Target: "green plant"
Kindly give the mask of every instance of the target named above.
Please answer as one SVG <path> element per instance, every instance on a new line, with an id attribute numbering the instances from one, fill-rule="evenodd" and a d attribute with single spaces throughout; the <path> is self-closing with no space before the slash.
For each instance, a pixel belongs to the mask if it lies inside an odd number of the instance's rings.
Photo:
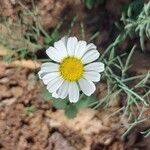
<path id="1" fill-rule="evenodd" d="M 146 137 L 149 137 L 150 135 L 150 129 L 148 129 L 140 133 L 142 134 Z"/>
<path id="2" fill-rule="evenodd" d="M 38 10 L 35 5 L 33 0 L 32 1 L 32 9 L 30 10 L 20 2 L 19 3 L 22 8 L 22 18 L 29 16 L 32 20 L 33 21 L 32 24 L 28 25 L 22 21 L 22 23 L 19 17 L 17 18 L 16 22 L 12 24 L 6 17 L 0 17 L 1 19 L 1 24 L 0 24 L 5 30 L 0 35 L 0 44 L 8 48 L 8 55 L 6 56 L 4 56 L 4 60 L 9 61 L 9 62 L 17 59 L 24 59 L 29 57 L 33 59 L 36 59 L 36 54 L 35 54 L 39 49 L 46 48 L 50 45 L 51 45 L 60 38 L 59 31 L 60 28 L 63 22 L 63 19 L 55 28 L 48 32 L 44 29 L 39 21 L 39 19 L 37 16 Z M 39 37 L 43 41 L 40 45 L 39 42 Z M 15 28 L 18 28 L 17 32 L 16 32 Z M 25 33 L 24 31 L 24 27 L 26 31 Z"/>
<path id="3" fill-rule="evenodd" d="M 29 106 L 28 105 L 25 109 L 26 113 L 29 115 L 35 112 L 36 111 L 36 107 L 33 105 Z"/>
<path id="4" fill-rule="evenodd" d="M 115 115 L 118 113 L 122 113 L 122 117 L 128 118 L 129 125 L 126 131 L 123 135 L 123 137 L 127 135 L 131 130 L 132 128 L 141 123 L 147 121 L 145 120 L 150 119 L 150 115 L 148 118 L 144 116 L 144 111 L 146 107 L 150 105 L 149 101 L 150 97 L 150 88 L 148 85 L 150 82 L 150 70 L 146 74 L 131 76 L 129 74 L 129 70 L 132 66 L 130 60 L 131 60 L 136 48 L 135 44 L 129 53 L 125 53 L 120 55 L 116 55 L 116 50 L 119 45 L 130 35 L 134 33 L 139 33 L 140 38 L 142 38 L 141 41 L 144 39 L 145 35 L 141 36 L 140 32 L 149 33 L 149 28 L 142 28 L 143 26 L 145 27 L 148 22 L 144 20 L 149 20 L 149 14 L 145 12 L 147 12 L 149 7 L 149 3 L 144 5 L 143 9 L 141 9 L 142 13 L 136 17 L 131 19 L 131 15 L 128 19 L 125 20 L 124 13 L 121 20 L 123 21 L 125 26 L 118 36 L 116 38 L 108 47 L 100 57 L 100 61 L 104 62 L 106 67 L 105 71 L 102 78 L 107 84 L 108 90 L 107 88 L 107 93 L 102 99 L 98 99 L 93 96 L 86 100 L 84 98 L 84 94 L 80 99 L 78 103 L 70 107 L 71 109 L 68 108 L 67 100 L 64 101 L 65 104 L 60 104 L 63 108 L 59 106 L 54 104 L 55 107 L 61 109 L 65 109 L 65 113 L 67 116 L 72 118 L 76 116 L 77 110 L 83 107 L 89 107 L 95 109 L 101 107 L 105 108 L 111 107 L 114 101 L 118 96 L 123 95 L 125 99 L 124 105 L 110 116 Z M 149 129 L 142 133 L 146 136 L 150 135 L 149 134 Z M 137 110 L 137 115 L 134 114 L 133 108 Z M 139 92 L 142 89 L 144 92 L 144 94 Z M 74 111 L 70 111 L 74 106 L 75 110 Z M 131 87 L 130 83 L 134 83 Z M 141 45 L 142 49 L 144 47 Z M 130 31 L 134 31 L 133 33 Z M 142 107 L 142 112 L 141 110 Z"/>
<path id="5" fill-rule="evenodd" d="M 114 114 L 122 112 L 123 113 L 123 117 L 127 117 L 129 122 L 130 122 L 129 127 L 125 133 L 122 135 L 125 136 L 130 132 L 130 130 L 138 124 L 145 121 L 150 118 L 150 115 L 148 118 L 144 118 L 144 113 L 143 115 L 144 108 L 145 108 L 150 105 L 149 101 L 150 97 L 150 88 L 148 85 L 150 82 L 150 72 L 147 72 L 146 74 L 134 76 L 129 76 L 128 71 L 132 65 L 130 63 L 133 53 L 136 47 L 134 45 L 127 57 L 127 54 L 123 54 L 119 56 L 115 56 L 115 49 L 116 49 L 118 45 L 122 43 L 126 37 L 126 34 L 122 33 L 115 39 L 115 40 L 106 50 L 102 55 L 100 59 L 101 61 L 105 62 L 106 66 L 106 69 L 103 76 L 108 86 L 108 91 L 106 96 L 99 101 L 93 103 L 93 108 L 97 108 L 101 106 L 105 106 L 105 108 L 109 107 L 111 106 L 113 101 L 111 100 L 115 100 L 118 95 L 123 94 L 126 100 L 126 102 L 124 106 L 116 112 L 114 112 Z M 136 108 L 139 115 L 138 117 L 134 116 L 134 113 L 133 108 Z M 138 91 L 143 88 L 145 94 L 140 94 Z M 132 88 L 129 83 L 134 82 L 136 81 L 136 84 L 132 85 Z M 143 111 L 141 111 L 141 107 L 143 107 Z M 125 56 L 125 60 L 123 59 Z"/>
<path id="6" fill-rule="evenodd" d="M 140 38 L 140 44 L 143 51 L 145 48 L 144 44 L 145 38 L 145 37 L 150 38 L 150 2 L 149 2 L 145 4 L 144 5 L 141 11 L 137 15 L 136 17 L 135 14 L 135 9 L 139 8 L 140 6 L 139 4 L 138 7 L 134 8 L 136 1 L 131 5 L 130 5 L 127 11 L 127 13 L 123 12 L 122 14 L 121 21 L 123 21 L 124 25 L 124 29 L 127 35 L 132 35 L 137 34 Z"/>
<path id="7" fill-rule="evenodd" d="M 104 0 L 83 0 L 83 2 L 88 9 L 91 9 L 95 6 L 93 5 L 99 4 L 104 2 Z"/>
<path id="8" fill-rule="evenodd" d="M 73 118 L 76 117 L 77 114 L 79 109 L 81 109 L 91 107 L 91 103 L 95 103 L 93 102 L 97 101 L 95 96 L 93 95 L 89 97 L 88 97 L 83 94 L 80 97 L 78 102 L 76 103 L 70 103 L 68 99 L 68 96 L 67 98 L 63 100 L 61 99 L 57 99 L 51 96 L 53 95 L 46 90 L 48 89 L 44 89 L 42 92 L 42 98 L 46 101 L 44 102 L 51 101 L 52 101 L 53 105 L 56 109 L 61 109 L 65 111 L 65 115 L 69 118 Z"/>

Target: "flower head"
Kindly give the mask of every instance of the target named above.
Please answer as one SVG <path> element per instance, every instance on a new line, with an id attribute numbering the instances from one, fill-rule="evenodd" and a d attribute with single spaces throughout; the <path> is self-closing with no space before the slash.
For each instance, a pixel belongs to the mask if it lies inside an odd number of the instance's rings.
<path id="1" fill-rule="evenodd" d="M 95 62 L 98 58 L 100 54 L 97 50 L 95 45 L 91 43 L 89 44 L 88 44 L 84 41 L 78 41 L 76 37 L 63 37 L 62 39 L 54 43 L 54 47 L 50 47 L 46 50 L 46 54 L 51 58 L 53 62 L 49 62 L 42 64 L 41 69 L 38 74 L 39 74 L 39 78 L 43 80 L 44 84 L 47 85 L 47 90 L 51 93 L 53 97 L 58 98 L 64 99 L 68 96 L 69 97 L 69 101 L 74 103 L 78 101 L 79 99 L 80 91 L 82 91 L 85 95 L 89 96 L 95 92 L 96 88 L 94 82 L 96 82 L 100 81 L 100 76 L 101 78 L 100 72 L 104 72 L 104 64 L 100 62 Z"/>

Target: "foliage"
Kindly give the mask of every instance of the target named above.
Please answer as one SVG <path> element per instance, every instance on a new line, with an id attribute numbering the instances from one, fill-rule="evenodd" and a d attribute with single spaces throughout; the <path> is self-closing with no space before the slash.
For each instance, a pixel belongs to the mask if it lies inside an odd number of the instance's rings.
<path id="1" fill-rule="evenodd" d="M 140 12 L 140 13 L 136 15 L 138 16 L 135 16 L 135 9 L 139 8 L 139 5 L 135 8 L 133 4 L 137 3 L 136 1 L 131 5 L 129 7 L 127 13 L 122 13 L 122 15 L 121 20 L 122 20 L 124 24 L 124 28 L 126 32 L 127 35 L 132 35 L 137 34 L 140 38 L 140 44 L 143 51 L 145 49 L 144 44 L 145 37 L 150 38 L 150 3 L 149 1 L 146 5 L 145 3 L 144 6 Z M 140 3 L 139 3 L 140 5 L 142 4 Z"/>
<path id="2" fill-rule="evenodd" d="M 146 130 L 142 132 L 141 132 L 145 137 L 149 137 L 150 135 L 150 128 Z"/>
<path id="3" fill-rule="evenodd" d="M 33 105 L 26 107 L 25 110 L 28 115 L 29 115 L 35 112 L 36 111 L 36 107 Z"/>
<path id="4" fill-rule="evenodd" d="M 150 71 L 145 74 L 136 76 L 129 76 L 128 71 L 131 67 L 130 62 L 131 58 L 136 47 L 134 45 L 129 54 L 121 54 L 120 56 L 116 56 L 115 54 L 115 50 L 119 44 L 120 44 L 124 41 L 126 37 L 126 33 L 124 32 L 118 35 L 118 36 L 112 44 L 106 49 L 105 53 L 103 53 L 100 59 L 100 60 L 105 62 L 106 66 L 104 78 L 104 80 L 106 80 L 108 87 L 108 92 L 106 96 L 102 99 L 101 98 L 101 102 L 94 103 L 94 108 L 97 108 L 101 106 L 101 105 L 105 105 L 105 107 L 110 107 L 112 102 L 114 102 L 111 100 L 116 100 L 117 96 L 121 94 L 123 94 L 126 100 L 126 102 L 122 108 L 114 114 L 118 113 L 123 112 L 123 117 L 127 117 L 129 122 L 130 122 L 129 126 L 127 130 L 123 135 L 123 136 L 127 135 L 130 130 L 135 126 L 140 123 L 145 121 L 150 118 L 150 117 L 146 118 L 143 118 L 144 107 L 145 108 L 150 105 L 149 101 L 150 97 L 150 88 L 148 85 L 150 82 Z M 135 118 L 133 110 L 134 106 L 136 108 L 139 115 L 140 116 L 136 117 Z M 139 93 L 140 89 L 143 89 L 145 94 L 141 94 Z M 137 84 L 135 84 L 131 87 L 129 83 L 130 82 L 134 82 Z M 143 109 L 143 111 L 141 111 L 141 106 Z"/>
<path id="5" fill-rule="evenodd" d="M 69 99 L 67 98 L 63 100 L 61 99 L 57 99 L 53 97 L 52 97 L 51 93 L 49 93 L 47 89 L 44 89 L 42 92 L 42 97 L 46 102 L 51 101 L 52 101 L 53 105 L 56 109 L 63 109 L 65 112 L 65 114 L 68 118 L 72 118 L 76 117 L 78 110 L 82 108 L 86 108 L 92 106 L 90 105 L 97 101 L 94 95 L 93 95 L 89 97 L 88 97 L 83 94 L 80 97 L 79 101 L 76 103 L 71 103 L 67 100 Z"/>
<path id="6" fill-rule="evenodd" d="M 118 45 L 122 43 L 125 39 L 126 37 L 126 33 L 122 31 L 114 41 L 113 43 L 109 45 L 105 52 L 101 56 L 100 60 L 105 62 L 106 66 L 104 78 L 104 80 L 106 80 L 108 87 L 108 92 L 106 96 L 99 102 L 95 103 L 94 109 L 95 108 L 97 108 L 101 106 L 101 105 L 105 105 L 105 107 L 110 107 L 112 102 L 113 102 L 112 99 L 115 100 L 117 96 L 123 94 L 126 100 L 126 102 L 124 105 L 117 113 L 123 112 L 123 117 L 128 117 L 128 122 L 129 120 L 130 124 L 127 130 L 123 135 L 123 136 L 127 135 L 130 130 L 135 126 L 140 123 L 145 121 L 150 118 L 150 117 L 146 118 L 143 118 L 144 107 L 145 108 L 150 105 L 149 101 L 150 97 L 150 88 L 148 85 L 150 82 L 150 72 L 149 70 L 146 74 L 134 76 L 129 76 L 128 71 L 132 65 L 130 64 L 130 60 L 131 60 L 135 50 L 136 46 L 135 47 L 134 45 L 129 54 L 126 53 L 119 56 L 115 56 L 115 51 Z M 136 117 L 135 118 L 133 110 L 134 106 L 136 108 L 139 115 L 140 116 Z M 144 90 L 144 94 L 140 94 L 138 91 L 140 91 L 140 89 Z M 129 83 L 133 82 L 136 83 L 131 87 Z M 141 106 L 143 109 L 143 111 L 141 111 Z M 115 111 L 114 114 L 116 114 Z"/>
<path id="7" fill-rule="evenodd" d="M 23 16 L 21 17 L 30 16 L 33 22 L 30 26 L 25 24 L 24 22 L 20 23 L 20 19 L 19 17 L 17 18 L 15 23 L 13 23 L 9 22 L 8 18 L 2 17 L 0 17 L 1 18 L 0 27 L 4 28 L 4 31 L 6 32 L 1 32 L 0 37 L 0 45 L 2 45 L 8 48 L 8 54 L 10 55 L 4 56 L 4 60 L 9 61 L 9 62 L 15 60 L 22 59 L 26 59 L 29 57 L 33 59 L 36 59 L 36 52 L 40 49 L 44 48 L 45 49 L 50 45 L 51 45 L 60 38 L 59 31 L 58 31 L 61 26 L 63 21 L 62 21 L 52 30 L 48 32 L 44 30 L 44 29 L 41 25 L 37 16 L 37 9 L 33 3 L 33 9 L 31 10 L 27 9 L 21 2 L 20 4 L 24 10 L 23 12 Z M 39 40 L 40 38 L 43 42 L 40 44 Z M 24 32 L 24 29 L 26 29 L 26 32 Z M 16 28 L 18 29 L 16 33 Z"/>
<path id="8" fill-rule="evenodd" d="M 105 2 L 103 1 L 105 0 L 83 0 L 83 2 L 88 9 L 92 9 L 94 6 L 95 5 L 101 3 Z"/>

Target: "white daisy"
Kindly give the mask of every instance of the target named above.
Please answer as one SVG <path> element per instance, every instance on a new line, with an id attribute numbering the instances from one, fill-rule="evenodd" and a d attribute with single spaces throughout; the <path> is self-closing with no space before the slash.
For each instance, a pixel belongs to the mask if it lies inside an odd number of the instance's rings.
<path id="1" fill-rule="evenodd" d="M 85 95 L 89 96 L 94 93 L 96 89 L 95 84 L 92 82 L 96 82 L 100 81 L 100 76 L 101 78 L 100 72 L 104 72 L 104 64 L 100 62 L 95 62 L 98 58 L 100 55 L 96 48 L 96 47 L 93 43 L 88 44 L 84 41 L 78 41 L 76 37 L 63 37 L 62 39 L 54 43 L 54 47 L 50 47 L 46 50 L 46 54 L 54 61 L 52 62 L 48 62 L 41 65 L 41 69 L 38 74 L 40 79 L 42 79 L 45 85 L 47 85 L 47 90 L 51 93 L 53 97 L 58 98 L 64 99 L 68 96 L 69 97 L 69 101 L 73 103 L 77 102 L 79 99 L 79 92 L 82 91 Z"/>

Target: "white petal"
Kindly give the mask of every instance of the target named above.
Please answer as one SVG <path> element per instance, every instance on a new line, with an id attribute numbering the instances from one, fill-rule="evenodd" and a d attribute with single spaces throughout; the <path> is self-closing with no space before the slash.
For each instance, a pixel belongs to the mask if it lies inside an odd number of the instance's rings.
<path id="1" fill-rule="evenodd" d="M 98 51 L 96 50 L 93 50 L 89 51 L 86 53 L 85 54 L 82 58 L 81 61 L 82 59 L 83 64 L 85 64 L 95 61 L 97 58 L 98 60 L 98 58 L 100 55 Z"/>
<path id="2" fill-rule="evenodd" d="M 58 70 L 54 71 L 49 70 L 46 66 L 46 68 L 44 67 L 42 68 L 41 69 L 38 73 L 40 79 L 41 79 L 46 75 L 52 72 L 58 72 Z"/>
<path id="3" fill-rule="evenodd" d="M 79 90 L 78 86 L 76 82 L 73 82 L 69 83 L 69 101 L 72 103 L 74 103 L 78 101 L 79 99 Z"/>
<path id="4" fill-rule="evenodd" d="M 45 75 L 49 73 L 50 72 L 47 72 L 40 70 L 38 73 L 39 78 L 42 79 Z"/>
<path id="5" fill-rule="evenodd" d="M 59 51 L 57 51 L 54 47 L 50 47 L 46 50 L 46 54 L 54 61 L 59 62 L 63 59 L 62 56 L 63 55 L 60 55 Z"/>
<path id="6" fill-rule="evenodd" d="M 85 95 L 89 96 L 94 93 L 94 92 L 96 89 L 96 88 L 93 82 L 91 81 L 89 81 L 83 78 L 84 79 L 80 79 L 79 82 L 79 84 L 81 89 Z"/>
<path id="7" fill-rule="evenodd" d="M 54 69 L 58 67 L 59 65 L 57 63 L 49 62 L 45 62 L 47 63 L 43 63 L 41 66 L 41 68 L 45 67 L 50 68 L 54 68 Z"/>
<path id="8" fill-rule="evenodd" d="M 68 94 L 69 82 L 68 81 L 64 81 L 63 83 L 57 91 L 58 96 L 62 99 L 66 98 Z"/>
<path id="9" fill-rule="evenodd" d="M 58 78 L 55 78 L 52 80 L 48 82 L 47 89 L 50 93 L 56 92 L 61 85 L 64 81 L 61 77 L 56 77 Z"/>
<path id="10" fill-rule="evenodd" d="M 86 47 L 87 51 L 90 50 L 95 50 L 96 48 L 96 46 L 92 43 L 88 44 Z"/>
<path id="11" fill-rule="evenodd" d="M 55 91 L 53 94 L 52 92 L 52 97 L 56 98 L 56 99 L 60 97 L 58 95 Z"/>
<path id="12" fill-rule="evenodd" d="M 55 47 L 59 54 L 60 55 L 64 58 L 65 57 L 68 55 L 66 47 L 63 41 L 60 40 L 54 43 L 54 47 Z"/>
<path id="13" fill-rule="evenodd" d="M 67 46 L 68 54 L 71 56 L 73 56 L 75 52 L 75 49 L 77 45 L 78 41 L 76 37 L 71 37 L 69 38 L 68 39 Z"/>
<path id="14" fill-rule="evenodd" d="M 89 71 L 102 72 L 104 71 L 104 64 L 100 62 L 93 62 L 95 63 L 91 63 L 87 65 L 84 67 L 85 71 Z"/>
<path id="15" fill-rule="evenodd" d="M 76 47 L 75 52 L 75 56 L 79 58 L 81 58 L 84 54 L 86 51 L 86 47 L 87 43 L 84 41 L 79 41 Z"/>
<path id="16" fill-rule="evenodd" d="M 48 63 L 43 63 L 41 66 L 41 70 L 47 72 L 51 72 L 60 70 L 59 69 L 59 64 L 54 63 L 50 62 L 46 62 Z"/>
<path id="17" fill-rule="evenodd" d="M 98 72 L 90 71 L 89 72 L 85 72 L 84 74 L 84 78 L 88 80 L 96 82 L 100 81 L 100 74 Z"/>
<path id="18" fill-rule="evenodd" d="M 97 72 L 93 71 L 88 71 L 90 72 L 85 72 L 83 76 L 84 76 L 84 78 L 91 81 L 96 82 L 100 81 L 100 79 L 101 75 Z"/>
<path id="19" fill-rule="evenodd" d="M 43 83 L 47 85 L 50 81 L 60 76 L 59 72 L 51 72 L 53 73 L 49 73 L 43 76 L 42 81 L 43 79 Z"/>
<path id="20" fill-rule="evenodd" d="M 61 40 L 64 44 L 66 47 L 67 49 L 67 44 L 68 38 L 69 37 L 65 36 L 61 38 Z"/>

